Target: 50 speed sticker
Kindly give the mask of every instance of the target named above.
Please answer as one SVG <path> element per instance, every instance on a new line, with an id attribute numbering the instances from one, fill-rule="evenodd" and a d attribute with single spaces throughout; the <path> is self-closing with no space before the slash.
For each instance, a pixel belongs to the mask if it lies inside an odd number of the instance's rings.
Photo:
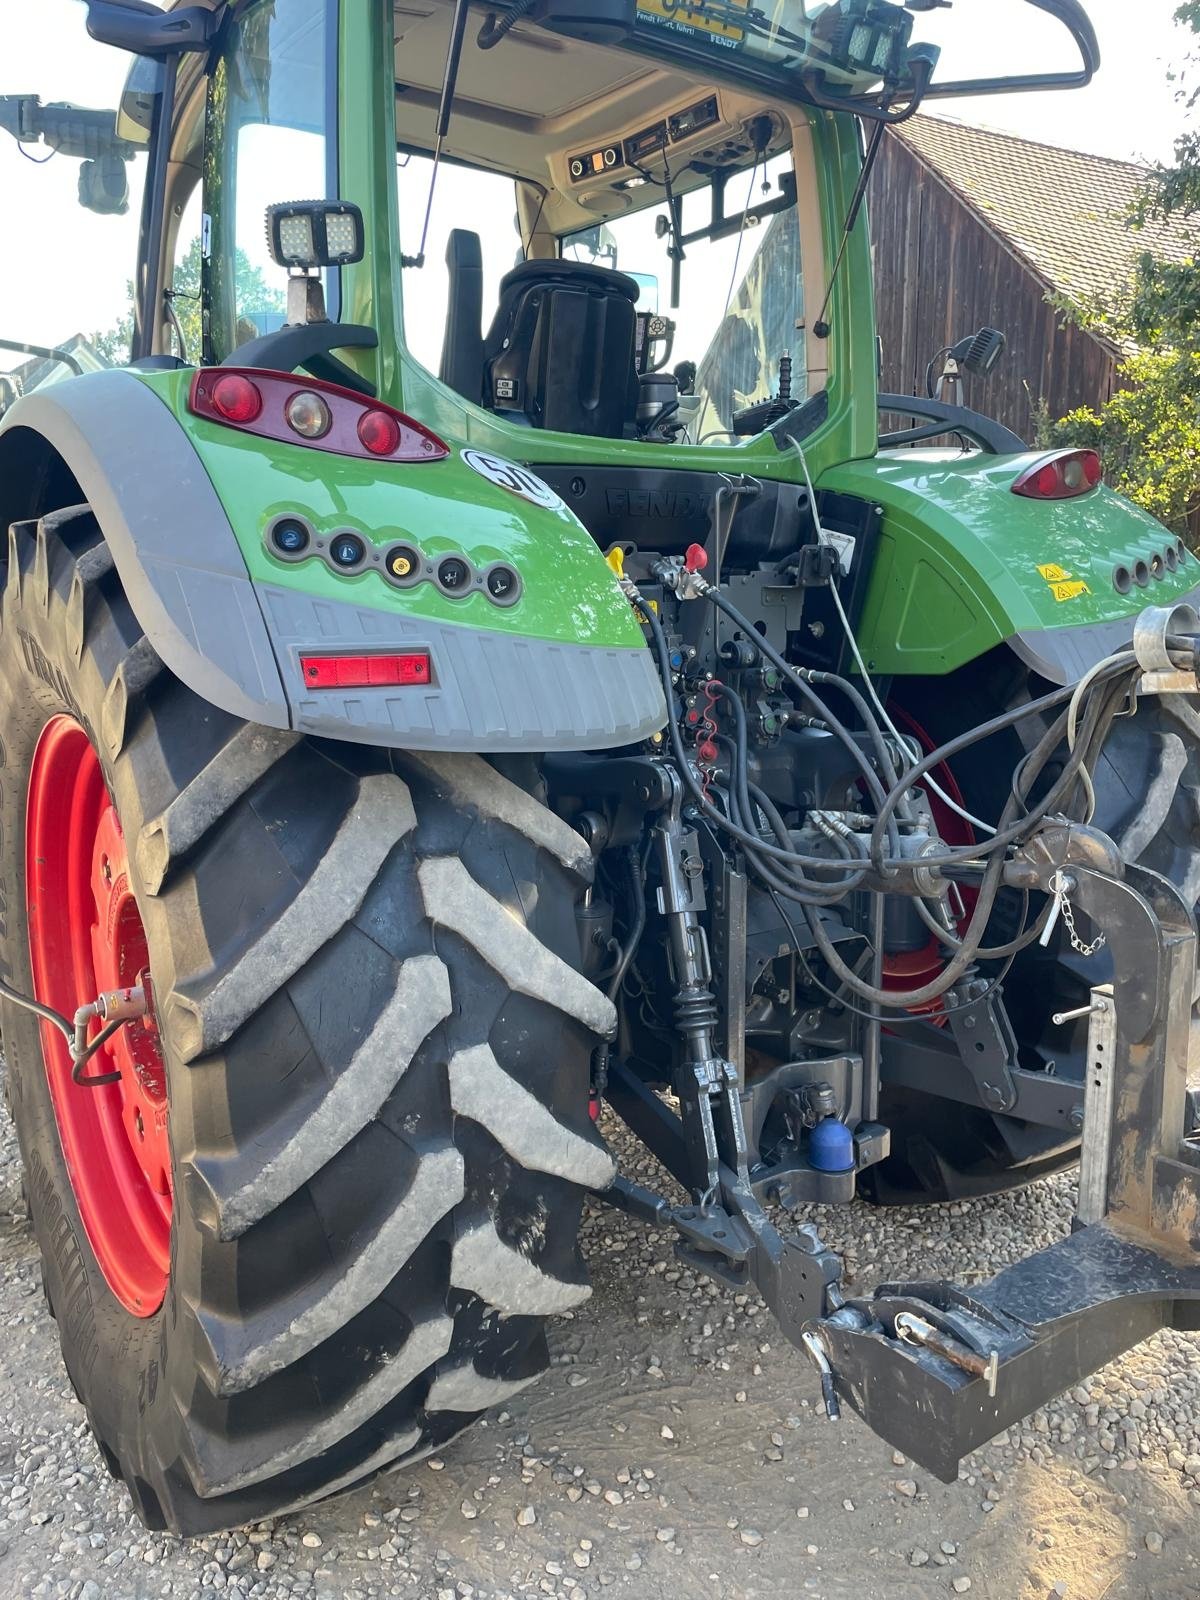
<path id="1" fill-rule="evenodd" d="M 1075 579 L 1058 564 L 1049 563 L 1038 566 L 1039 575 L 1045 580 L 1055 601 L 1061 603 L 1091 592 L 1089 585 L 1082 580 Z"/>
<path id="2" fill-rule="evenodd" d="M 467 449 L 462 451 L 462 460 L 474 471 L 492 483 L 547 509 L 561 509 L 564 504 L 560 496 L 548 484 L 526 468 L 495 455 L 475 449 Z"/>

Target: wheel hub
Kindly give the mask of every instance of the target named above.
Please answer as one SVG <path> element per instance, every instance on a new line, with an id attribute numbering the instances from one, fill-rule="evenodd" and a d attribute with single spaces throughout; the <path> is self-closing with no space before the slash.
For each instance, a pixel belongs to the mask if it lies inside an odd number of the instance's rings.
<path id="1" fill-rule="evenodd" d="M 29 939 L 34 988 L 38 1000 L 71 1018 L 79 1005 L 105 992 L 147 982 L 150 952 L 130 879 L 125 839 L 94 748 L 79 722 L 61 715 L 44 728 L 31 767 L 26 830 Z M 71 1055 L 61 1034 L 48 1023 L 41 1023 L 43 1056 L 63 1152 L 82 1221 L 99 1264 L 114 1295 L 134 1316 L 150 1316 L 162 1302 L 168 1275 L 173 1200 L 166 1073 L 153 1011 L 120 1027 L 99 1051 L 93 1073 L 120 1073 L 118 1081 L 95 1085 L 73 1083 Z"/>

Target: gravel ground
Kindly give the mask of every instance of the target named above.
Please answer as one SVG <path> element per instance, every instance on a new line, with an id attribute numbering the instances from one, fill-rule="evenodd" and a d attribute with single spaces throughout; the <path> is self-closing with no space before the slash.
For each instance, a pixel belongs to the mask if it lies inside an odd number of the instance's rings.
<path id="1" fill-rule="evenodd" d="M 6 1118 L 0 1125 L 0 1356 L 0 1597 L 51 1596 L 71 1600 L 272 1600 L 493 1599 L 530 1595 L 589 1600 L 606 1593 L 638 1600 L 737 1600 L 780 1595 L 897 1600 L 969 1593 L 978 1600 L 1172 1600 L 1200 1593 L 1192 1523 L 1200 1506 L 1200 1370 L 1196 1337 L 1162 1334 L 972 1457 L 952 1487 L 932 1480 L 849 1417 L 835 1426 L 818 1413 L 814 1369 L 781 1339 L 757 1296 L 729 1293 L 675 1264 L 668 1239 L 597 1207 L 584 1227 L 596 1290 L 590 1303 L 552 1332 L 553 1368 L 536 1386 L 467 1434 L 441 1457 L 289 1519 L 191 1543 L 144 1531 L 104 1469 L 63 1372 L 20 1199 L 14 1144 Z M 810 1215 L 845 1252 L 852 1285 L 937 1271 L 969 1283 L 1066 1229 L 1072 1200 L 1070 1180 L 1056 1179 L 1000 1200 L 913 1211 L 854 1208 Z M 654 1180 L 650 1164 L 616 1135 L 627 1171 Z"/>

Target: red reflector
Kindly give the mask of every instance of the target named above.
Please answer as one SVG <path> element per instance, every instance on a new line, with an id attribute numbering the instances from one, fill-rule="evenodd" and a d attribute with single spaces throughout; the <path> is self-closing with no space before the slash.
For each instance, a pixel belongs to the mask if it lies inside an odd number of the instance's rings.
<path id="1" fill-rule="evenodd" d="M 226 421 L 239 424 L 251 423 L 260 415 L 262 408 L 262 396 L 256 385 L 249 379 L 239 374 L 228 374 L 218 378 L 211 389 L 210 399 L 213 407 Z"/>
<path id="2" fill-rule="evenodd" d="M 374 409 L 364 412 L 358 423 L 358 435 L 363 446 L 374 455 L 385 456 L 392 454 L 400 445 L 401 433 L 399 425 L 391 415 L 380 410 Z"/>
<path id="3" fill-rule="evenodd" d="M 301 668 L 306 686 L 313 689 L 336 689 L 427 685 L 432 681 L 429 652 L 418 651 L 400 654 L 344 655 L 313 655 L 300 657 Z"/>

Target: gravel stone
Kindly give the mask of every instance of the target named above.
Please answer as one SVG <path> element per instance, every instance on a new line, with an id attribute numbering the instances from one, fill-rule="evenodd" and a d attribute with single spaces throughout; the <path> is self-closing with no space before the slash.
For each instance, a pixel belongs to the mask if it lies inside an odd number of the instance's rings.
<path id="1" fill-rule="evenodd" d="M 971 1455 L 957 1484 L 944 1487 L 857 1424 L 826 1428 L 815 1376 L 805 1357 L 780 1337 L 756 1292 L 733 1292 L 674 1261 L 672 1235 L 588 1202 L 581 1241 L 596 1291 L 587 1306 L 549 1326 L 553 1373 L 427 1461 L 291 1516 L 190 1542 L 142 1530 L 124 1488 L 109 1477 L 62 1370 L 53 1323 L 44 1315 L 35 1246 L 17 1200 L 19 1185 L 12 1136 L 0 1110 L 0 1388 L 5 1400 L 5 1443 L 0 1455 L 0 1596 L 34 1600 L 536 1600 L 567 1600 L 741 1592 L 730 1550 L 752 1550 L 756 1593 L 820 1600 L 836 1583 L 855 1593 L 970 1594 L 966 1570 L 988 1572 L 988 1593 L 1055 1600 L 1109 1590 L 1111 1600 L 1198 1594 L 1193 1541 L 1173 1534 L 1200 1506 L 1200 1337 L 1167 1330 Z M 928 1209 L 806 1206 L 780 1226 L 811 1221 L 845 1257 L 853 1294 L 879 1281 L 943 1275 L 967 1286 L 1068 1231 L 1075 1182 L 1069 1173 L 1010 1195 Z M 665 1193 L 662 1173 L 623 1133 L 605 1124 L 624 1173 Z M 819 1546 L 786 1537 L 793 1517 L 823 1531 Z M 928 1570 L 899 1583 L 886 1580 L 886 1561 Z M 1118 1549 L 1098 1529 L 1120 1527 Z"/>

